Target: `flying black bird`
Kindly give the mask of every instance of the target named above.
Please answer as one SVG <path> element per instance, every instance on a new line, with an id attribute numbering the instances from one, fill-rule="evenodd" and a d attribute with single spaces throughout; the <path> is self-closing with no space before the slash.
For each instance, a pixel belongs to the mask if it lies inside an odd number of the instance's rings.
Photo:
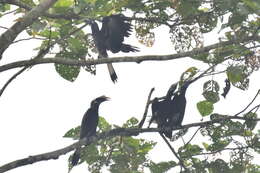
<path id="1" fill-rule="evenodd" d="M 118 15 L 113 15 L 104 17 L 102 21 L 102 26 L 101 31 L 103 34 L 105 38 L 105 42 L 107 49 L 108 50 L 109 50 L 113 53 L 117 53 L 120 51 L 127 53 L 130 52 L 135 52 L 139 51 L 137 47 L 126 44 L 123 43 L 124 39 L 124 37 L 129 37 L 131 34 L 132 29 L 132 25 L 128 22 L 126 20 L 125 16 L 121 14 L 116 14 Z"/>
<path id="2" fill-rule="evenodd" d="M 99 118 L 98 109 L 99 111 L 99 105 L 103 102 L 109 100 L 109 98 L 105 96 L 100 96 L 92 101 L 90 107 L 84 115 L 82 120 L 80 132 L 80 139 L 86 138 L 88 137 L 95 136 Z M 78 162 L 80 157 L 80 148 L 77 148 L 72 157 L 71 161 L 71 165 L 73 166 L 77 165 Z"/>
<path id="3" fill-rule="evenodd" d="M 105 37 L 103 32 L 100 31 L 98 26 L 96 22 L 92 21 L 91 20 L 91 25 L 92 35 L 94 40 L 95 46 L 97 50 L 99 55 L 98 57 L 101 58 L 107 58 L 108 56 L 107 51 L 107 47 L 105 43 L 106 41 Z M 113 63 L 108 63 L 107 65 L 111 80 L 114 82 L 118 81 L 117 80 L 117 76 L 112 64 Z"/>
<path id="4" fill-rule="evenodd" d="M 107 50 L 109 50 L 113 53 L 117 53 L 120 51 L 127 53 L 130 52 L 135 52 L 139 51 L 138 48 L 130 45 L 126 44 L 123 43 L 124 39 L 124 37 L 129 37 L 132 30 L 132 27 L 130 23 L 126 21 L 125 16 L 121 15 L 123 14 L 119 14 L 117 15 L 113 15 L 104 17 L 102 20 L 102 26 L 100 31 L 99 28 L 96 22 L 94 21 L 90 21 L 93 36 L 96 48 L 97 48 L 99 54 L 99 58 L 106 58 L 108 57 Z M 116 82 L 117 78 L 117 76 L 113 67 L 111 63 L 108 63 L 108 68 L 112 82 Z"/>

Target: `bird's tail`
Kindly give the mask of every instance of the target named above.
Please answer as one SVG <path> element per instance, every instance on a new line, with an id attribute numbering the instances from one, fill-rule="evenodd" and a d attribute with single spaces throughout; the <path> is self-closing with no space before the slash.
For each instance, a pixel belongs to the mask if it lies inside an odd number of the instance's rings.
<path id="1" fill-rule="evenodd" d="M 113 63 L 108 63 L 107 65 L 111 80 L 115 83 L 116 82 L 118 77 L 117 76 L 112 64 Z"/>
<path id="2" fill-rule="evenodd" d="M 80 149 L 76 149 L 73 155 L 72 154 L 71 163 L 72 167 L 78 164 L 80 157 Z"/>
<path id="3" fill-rule="evenodd" d="M 126 53 L 131 52 L 139 52 L 139 51 L 138 47 L 133 46 L 126 44 L 122 44 L 121 49 L 121 51 Z"/>

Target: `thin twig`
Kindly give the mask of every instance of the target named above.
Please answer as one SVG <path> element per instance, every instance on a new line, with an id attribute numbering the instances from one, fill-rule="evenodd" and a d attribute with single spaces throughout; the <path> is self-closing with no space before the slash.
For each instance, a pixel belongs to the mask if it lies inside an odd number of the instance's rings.
<path id="1" fill-rule="evenodd" d="M 1 16 L 1 18 L 6 15 L 8 15 L 17 11 L 17 9 L 11 11 L 9 11 L 5 13 L 4 12 Z"/>
<path id="2" fill-rule="evenodd" d="M 17 43 L 22 41 L 33 40 L 31 39 L 42 40 L 47 40 L 45 38 L 33 37 L 29 37 L 31 38 L 18 39 L 20 40 L 13 41 L 13 43 L 11 44 Z"/>
<path id="3" fill-rule="evenodd" d="M 253 103 L 259 94 L 260 93 L 260 89 L 259 89 L 251 102 L 241 111 L 235 114 L 234 116 L 237 116 L 247 110 L 249 106 Z"/>
<path id="4" fill-rule="evenodd" d="M 148 110 L 150 104 L 151 96 L 154 90 L 155 90 L 153 87 L 150 91 L 150 93 L 149 93 L 146 105 L 142 120 L 140 122 L 138 126 L 140 128 L 142 128 L 143 125 L 147 116 Z"/>
<path id="5" fill-rule="evenodd" d="M 188 145 L 194 138 L 197 133 L 201 128 L 200 126 L 196 131 L 191 138 L 186 144 L 184 142 L 184 147 Z"/>
<path id="6" fill-rule="evenodd" d="M 163 139 L 169 148 L 175 156 L 179 161 L 179 162 L 181 166 L 181 169 L 183 167 L 186 171 L 187 169 L 184 164 L 183 161 L 178 155 L 175 151 L 174 149 L 164 135 L 160 132 L 159 133 L 160 135 Z M 182 172 L 181 170 L 180 172 Z"/>
<path id="7" fill-rule="evenodd" d="M 0 91 L 0 97 L 1 97 L 4 91 L 7 87 L 13 80 L 27 69 L 27 67 L 23 67 L 23 68 L 13 75 L 5 84 Z"/>

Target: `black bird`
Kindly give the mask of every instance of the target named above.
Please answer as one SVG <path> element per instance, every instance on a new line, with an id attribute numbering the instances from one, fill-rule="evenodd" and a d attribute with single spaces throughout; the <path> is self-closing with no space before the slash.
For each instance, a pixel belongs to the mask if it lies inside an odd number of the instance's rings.
<path id="1" fill-rule="evenodd" d="M 177 85 L 172 85 L 166 95 L 165 98 L 160 101 L 159 102 L 157 98 L 155 98 L 152 104 L 152 117 L 150 122 L 154 120 L 155 120 L 158 125 L 158 128 L 168 127 L 172 128 L 173 127 L 180 127 L 182 123 L 184 117 L 186 106 L 186 96 L 185 98 L 186 91 L 191 82 L 185 82 L 177 92 L 174 92 L 176 88 Z M 170 139 L 172 138 L 172 131 L 167 131 L 163 132 L 163 134 Z"/>
<path id="2" fill-rule="evenodd" d="M 132 29 L 132 25 L 128 22 L 126 20 L 125 16 L 121 14 L 116 14 L 118 15 L 113 15 L 104 17 L 102 21 L 102 26 L 101 31 L 103 34 L 105 38 L 105 42 L 107 49 L 108 50 L 109 50 L 113 53 L 117 53 L 120 51 L 127 53 L 130 52 L 135 52 L 139 51 L 137 47 L 126 44 L 123 43 L 124 39 L 124 37 L 129 37 L 131 34 Z"/>
<path id="3" fill-rule="evenodd" d="M 126 20 L 125 16 L 121 14 L 116 14 L 118 15 L 113 15 L 104 17 L 102 20 L 102 26 L 100 31 L 99 28 L 96 22 L 94 21 L 90 21 L 91 25 L 92 33 L 94 39 L 95 45 L 97 49 L 99 54 L 99 58 L 108 58 L 107 50 L 109 50 L 113 53 L 117 53 L 120 51 L 127 53 L 130 52 L 135 52 L 139 51 L 138 48 L 130 45 L 126 44 L 123 43 L 124 39 L 124 37 L 129 37 L 131 33 L 132 29 L 132 25 L 128 22 Z M 108 68 L 110 75 L 112 81 L 115 82 L 117 81 L 117 76 L 113 67 L 111 63 L 108 63 Z"/>
<path id="4" fill-rule="evenodd" d="M 171 85 L 165 97 L 159 101 L 159 99 L 158 98 L 154 98 L 151 108 L 152 108 L 152 117 L 149 123 L 148 128 L 149 128 L 151 123 L 154 121 L 157 123 L 157 127 L 159 128 L 168 127 L 169 125 L 169 123 L 172 112 L 171 98 L 172 98 L 177 87 L 177 83 Z M 166 137 L 171 138 L 171 136 L 172 132 L 164 131 L 166 132 L 162 132 Z"/>
<path id="5" fill-rule="evenodd" d="M 96 22 L 92 21 L 91 20 L 91 25 L 92 35 L 94 40 L 95 46 L 97 50 L 99 55 L 98 58 L 108 58 L 106 42 L 106 40 L 103 32 L 100 31 L 98 26 Z M 112 64 L 113 63 L 108 63 L 107 65 L 111 80 L 115 83 L 117 80 L 117 76 Z"/>
<path id="6" fill-rule="evenodd" d="M 109 98 L 105 96 L 100 96 L 92 101 L 90 107 L 86 112 L 83 117 L 81 125 L 80 134 L 80 139 L 87 138 L 93 136 L 95 136 L 99 118 L 99 112 L 98 114 L 99 106 L 102 102 L 110 100 L 109 99 Z M 78 162 L 80 157 L 80 148 L 77 148 L 72 157 L 71 161 L 71 165 L 73 166 L 77 165 Z"/>
<path id="7" fill-rule="evenodd" d="M 169 105 L 171 108 L 171 110 L 169 114 L 170 115 L 169 120 L 169 126 L 174 127 L 180 127 L 182 123 L 184 117 L 186 106 L 186 96 L 185 98 L 186 91 L 190 83 L 191 82 L 185 82 L 181 87 L 179 91 L 174 95 L 169 104 Z"/>

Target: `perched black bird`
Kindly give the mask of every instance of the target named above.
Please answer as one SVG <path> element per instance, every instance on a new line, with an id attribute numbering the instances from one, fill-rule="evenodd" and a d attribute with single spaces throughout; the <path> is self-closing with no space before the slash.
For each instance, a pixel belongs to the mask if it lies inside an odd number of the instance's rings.
<path id="1" fill-rule="evenodd" d="M 177 87 L 177 86 L 176 82 L 175 84 L 171 85 L 165 97 L 159 101 L 158 97 L 153 100 L 151 108 L 152 108 L 152 117 L 149 123 L 148 127 L 148 129 L 153 121 L 154 121 L 158 124 L 157 125 L 158 128 L 169 127 L 170 125 L 169 123 L 172 112 L 171 98 L 174 96 L 174 93 Z M 166 137 L 171 138 L 172 132 L 165 131 L 163 133 Z"/>
<path id="2" fill-rule="evenodd" d="M 109 50 L 113 53 L 117 53 L 120 51 L 127 53 L 130 52 L 135 52 L 139 51 L 138 48 L 130 45 L 126 44 L 123 43 L 124 39 L 124 37 L 129 37 L 132 30 L 132 27 L 130 23 L 126 21 L 125 16 L 121 14 L 116 14 L 118 15 L 113 15 L 104 17 L 102 20 L 102 26 L 100 31 L 99 28 L 96 22 L 95 21 L 91 21 L 91 26 L 92 34 L 94 39 L 95 45 L 97 49 L 99 54 L 99 58 L 106 58 L 108 57 L 107 50 Z M 111 63 L 108 63 L 108 68 L 112 82 L 116 82 L 117 78 L 117 76 L 113 67 Z"/>
<path id="3" fill-rule="evenodd" d="M 185 82 L 181 88 L 177 92 L 173 92 L 175 91 L 177 85 L 172 85 L 166 95 L 165 98 L 160 101 L 159 102 L 157 98 L 155 98 L 152 104 L 152 117 L 150 122 L 154 120 L 155 120 L 158 125 L 158 128 L 168 127 L 172 128 L 173 127 L 180 127 L 182 123 L 184 117 L 186 106 L 186 96 L 185 98 L 186 91 L 188 87 L 191 82 Z M 166 131 L 162 133 L 167 137 L 171 139 L 172 137 L 172 131 Z"/>
<path id="4" fill-rule="evenodd" d="M 80 139 L 86 138 L 88 137 L 95 136 L 99 118 L 99 112 L 98 114 L 99 106 L 100 104 L 105 101 L 109 100 L 109 98 L 105 96 L 100 96 L 92 101 L 90 107 L 84 115 L 82 120 L 80 132 Z M 80 157 L 80 148 L 77 148 L 72 157 L 71 161 L 71 165 L 73 166 L 77 165 L 78 162 Z"/>
<path id="5" fill-rule="evenodd" d="M 180 127 L 182 123 L 184 117 L 186 106 L 186 96 L 185 98 L 186 91 L 190 83 L 189 82 L 185 82 L 178 92 L 174 95 L 169 104 L 169 105 L 171 108 L 169 120 L 169 126 L 174 127 Z"/>

